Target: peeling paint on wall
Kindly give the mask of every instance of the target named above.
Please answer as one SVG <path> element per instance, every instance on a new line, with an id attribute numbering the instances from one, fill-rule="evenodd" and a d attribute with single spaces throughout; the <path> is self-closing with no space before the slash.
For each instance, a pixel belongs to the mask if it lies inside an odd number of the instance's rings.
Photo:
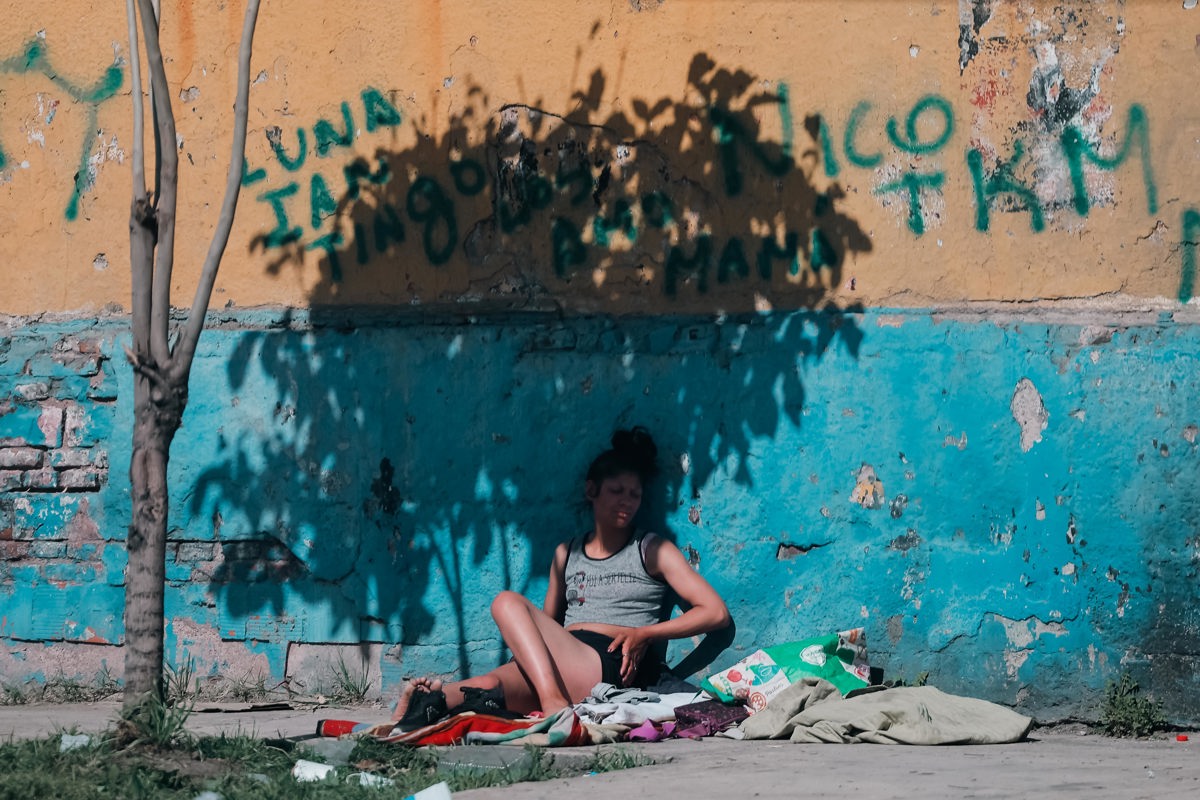
<path id="1" fill-rule="evenodd" d="M 964 71 L 973 58 L 979 53 L 979 41 L 982 28 L 991 17 L 993 0 L 959 0 L 959 64 L 960 74 Z"/>
<path id="2" fill-rule="evenodd" d="M 864 462 L 859 468 L 856 479 L 856 483 L 850 495 L 850 501 L 868 509 L 875 509 L 882 508 L 886 500 L 883 482 L 878 479 L 874 467 Z"/>
<path id="3" fill-rule="evenodd" d="M 1022 378 L 1017 382 L 1010 404 L 1012 417 L 1020 428 L 1020 448 L 1026 453 L 1037 443 L 1042 441 L 1042 433 L 1048 426 L 1049 414 L 1045 407 L 1041 394 L 1028 378 Z"/>

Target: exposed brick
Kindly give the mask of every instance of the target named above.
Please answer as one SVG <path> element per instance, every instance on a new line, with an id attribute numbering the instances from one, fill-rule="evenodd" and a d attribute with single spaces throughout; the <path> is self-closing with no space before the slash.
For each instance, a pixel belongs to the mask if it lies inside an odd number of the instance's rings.
<path id="1" fill-rule="evenodd" d="M 117 396 L 116 385 L 115 379 L 111 380 L 106 380 L 112 376 L 105 370 L 93 375 L 89 380 L 89 388 L 86 395 L 89 399 L 102 402 L 115 400 Z"/>
<path id="2" fill-rule="evenodd" d="M 42 450 L 30 447 L 8 447 L 0 449 L 0 469 L 10 469 L 15 470 L 36 468 L 42 466 Z"/>
<path id="3" fill-rule="evenodd" d="M 30 554 L 32 543 L 28 541 L 0 540 L 0 560 L 19 560 L 27 558 Z"/>
<path id="4" fill-rule="evenodd" d="M 24 473 L 25 483 L 26 488 L 37 490 L 49 490 L 57 488 L 58 484 L 58 474 L 51 468 L 45 467 L 35 470 L 29 470 Z"/>
<path id="5" fill-rule="evenodd" d="M 176 554 L 176 561 L 183 563 L 207 562 L 212 560 L 215 556 L 217 546 L 215 542 L 182 542 L 177 545 Z"/>
<path id="6" fill-rule="evenodd" d="M 64 359 L 59 362 L 64 366 L 72 369 L 81 376 L 88 377 L 95 375 L 100 371 L 99 359 L 92 357 L 86 357 L 82 358 L 77 357 Z"/>
<path id="7" fill-rule="evenodd" d="M 101 473 L 92 467 L 72 469 L 64 470 L 58 473 L 58 487 L 69 490 L 93 490 L 99 488 L 101 481 Z"/>
<path id="8" fill-rule="evenodd" d="M 24 473 L 20 471 L 10 470 L 0 470 L 0 492 L 13 491 L 20 490 L 24 484 Z"/>
<path id="9" fill-rule="evenodd" d="M 67 553 L 67 542 L 60 540 L 35 540 L 30 543 L 30 555 L 35 558 L 46 559 L 56 559 L 65 558 Z"/>
<path id="10" fill-rule="evenodd" d="M 48 399 L 50 396 L 51 387 L 48 383 L 37 381 L 17 385 L 14 389 L 14 393 L 25 400 L 30 401 L 38 401 Z"/>
<path id="11" fill-rule="evenodd" d="M 80 405 L 71 404 L 65 410 L 65 429 L 62 444 L 68 447 L 77 447 L 84 444 L 85 440 L 84 435 L 87 425 L 87 418 L 84 410 Z"/>
<path id="12" fill-rule="evenodd" d="M 49 464 L 56 469 L 61 469 L 92 466 L 92 450 L 84 448 L 64 448 L 50 451 Z M 3 466 L 3 450 L 0 450 L 0 466 Z"/>
<path id="13" fill-rule="evenodd" d="M 97 355 L 101 354 L 101 343 L 99 339 L 79 338 L 69 335 L 56 344 L 56 349 L 71 352 L 77 352 L 82 354 Z"/>
<path id="14" fill-rule="evenodd" d="M 54 448 L 61 446 L 62 442 L 62 432 L 64 412 L 62 407 L 53 405 L 46 405 L 41 408 L 37 425 L 44 438 L 44 442 L 47 447 Z"/>

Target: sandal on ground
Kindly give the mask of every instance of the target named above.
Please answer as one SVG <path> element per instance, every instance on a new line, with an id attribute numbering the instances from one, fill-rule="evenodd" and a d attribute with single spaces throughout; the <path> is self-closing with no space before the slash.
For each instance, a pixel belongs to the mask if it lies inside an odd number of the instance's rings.
<path id="1" fill-rule="evenodd" d="M 430 691 L 417 691 L 413 693 L 407 710 L 395 726 L 405 733 L 434 723 L 448 716 L 446 696 L 442 690 L 432 690 Z"/>

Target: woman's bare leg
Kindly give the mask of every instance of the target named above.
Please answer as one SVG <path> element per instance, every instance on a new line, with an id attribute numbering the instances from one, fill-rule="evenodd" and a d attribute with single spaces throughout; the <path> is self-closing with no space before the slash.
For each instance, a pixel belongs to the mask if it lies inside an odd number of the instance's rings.
<path id="1" fill-rule="evenodd" d="M 554 620 L 520 594 L 506 590 L 492 603 L 492 613 L 503 638 L 515 659 L 483 675 L 461 681 L 444 683 L 437 679 L 419 678 L 411 680 L 402 691 L 393 718 L 397 721 L 403 716 L 416 692 L 442 690 L 446 695 L 448 708 L 453 708 L 463 702 L 462 688 L 502 689 L 507 707 L 514 712 L 525 714 L 539 710 L 548 715 L 583 699 L 601 678 L 601 666 L 598 654 L 573 636 Z"/>
<path id="2" fill-rule="evenodd" d="M 492 603 L 492 614 L 521 674 L 536 696 L 537 708 L 548 715 L 583 699 L 601 678 L 601 664 L 598 654 L 567 631 L 553 619 L 517 592 L 504 591 Z"/>

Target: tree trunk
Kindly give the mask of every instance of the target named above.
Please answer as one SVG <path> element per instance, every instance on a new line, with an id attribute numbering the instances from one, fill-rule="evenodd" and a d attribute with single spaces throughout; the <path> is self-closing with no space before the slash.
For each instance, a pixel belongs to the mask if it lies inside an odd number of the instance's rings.
<path id="1" fill-rule="evenodd" d="M 133 106 L 132 171 L 133 196 L 130 211 L 130 238 L 132 347 L 126 352 L 134 371 L 134 429 L 130 473 L 133 516 L 128 530 L 125 615 L 125 708 L 132 708 L 147 698 L 163 696 L 165 563 L 168 505 L 167 471 L 170 445 L 179 428 L 188 398 L 189 375 L 219 266 L 232 229 L 244 169 L 250 75 L 251 46 L 260 0 L 247 1 L 239 50 L 232 150 L 223 202 L 189 313 L 174 346 L 170 345 L 171 292 L 178 186 L 176 130 L 159 38 L 159 6 L 157 0 L 126 0 Z M 138 42 L 139 18 L 144 38 L 154 123 L 155 187 L 148 192 L 145 171 L 144 103 L 141 75 L 141 48 Z"/>
<path id="2" fill-rule="evenodd" d="M 127 540 L 128 565 L 126 578 L 125 633 L 125 705 L 134 706 L 149 695 L 161 696 L 164 631 L 165 554 L 169 501 L 167 475 L 170 445 L 180 424 L 187 399 L 186 385 L 156 387 L 145 375 L 135 375 L 135 417 L 130 475 L 132 504 L 132 517 Z"/>

